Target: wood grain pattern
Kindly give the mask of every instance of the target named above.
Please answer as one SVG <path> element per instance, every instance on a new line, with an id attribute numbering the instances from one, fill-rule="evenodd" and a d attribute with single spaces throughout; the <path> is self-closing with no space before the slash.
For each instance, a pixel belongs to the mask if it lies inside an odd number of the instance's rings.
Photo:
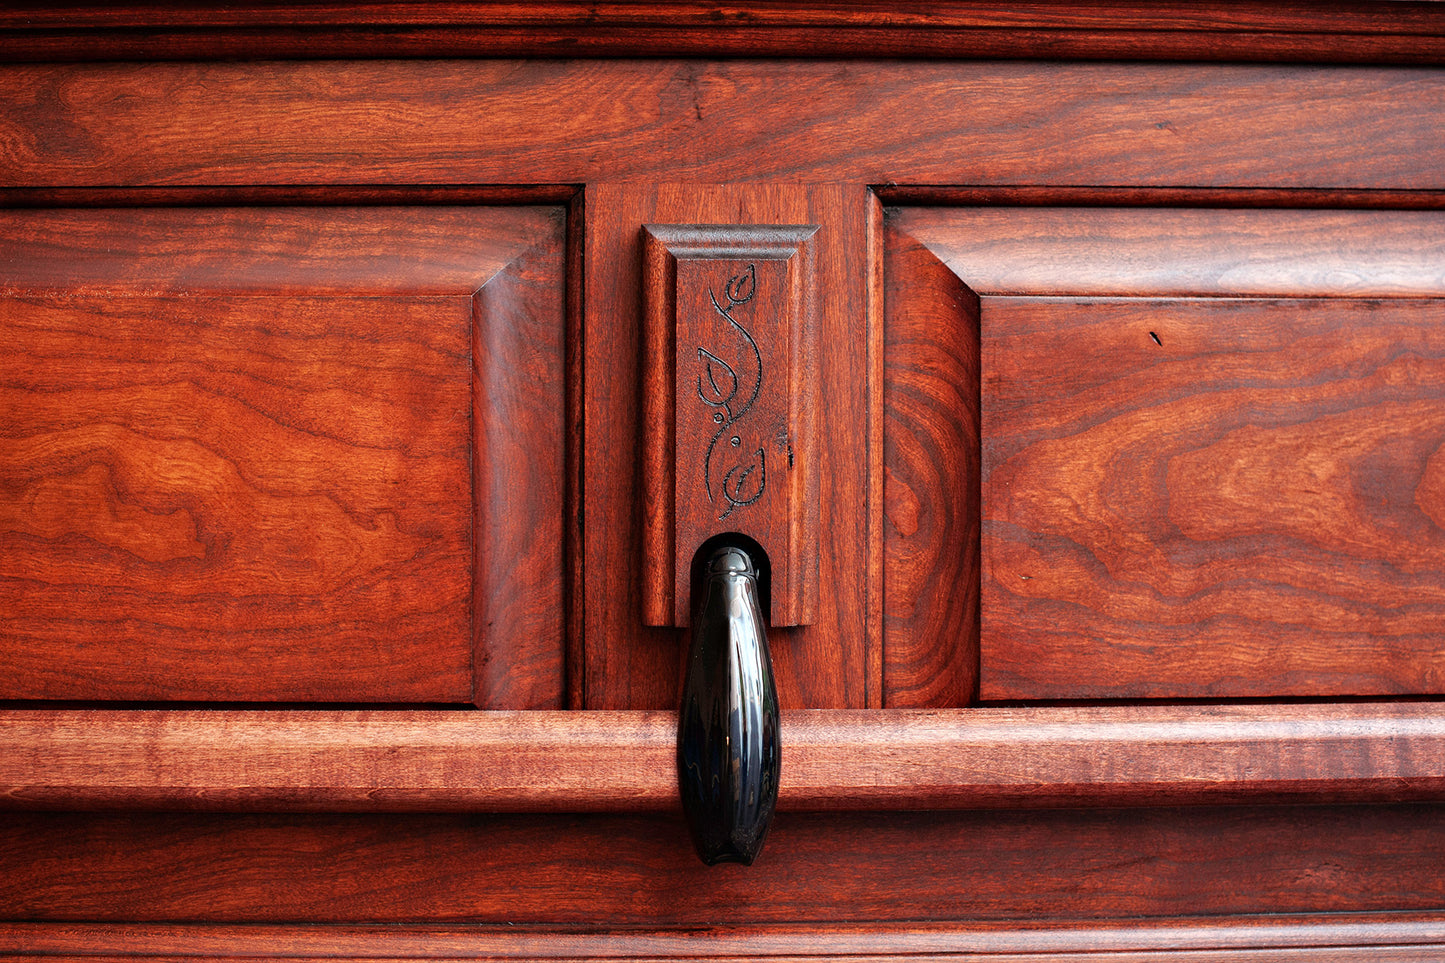
<path id="1" fill-rule="evenodd" d="M 985 699 L 1399 694 L 1445 692 L 1445 574 L 1445 301 L 1065 300 L 985 299 L 983 311 L 983 602 L 980 691 Z"/>
<path id="2" fill-rule="evenodd" d="M 1433 454 L 1440 446 L 1438 300 L 1445 287 L 1445 219 L 1437 212 L 1009 208 L 898 210 L 890 222 L 914 246 L 939 257 L 982 302 L 984 542 L 982 696 L 990 699 L 1371 694 L 1440 691 L 1442 667 L 1435 649 L 1442 588 L 1434 555 L 1439 527 Z M 917 311 L 948 288 L 948 278 L 935 278 L 897 299 Z M 940 481 L 909 491 L 944 497 L 960 483 Z M 956 334 L 925 331 L 920 342 L 943 349 Z M 948 543 L 961 552 L 968 537 L 956 532 Z"/>
<path id="3" fill-rule="evenodd" d="M 8 66 L 0 70 L 0 187 L 373 183 L 457 184 L 784 180 L 856 183 L 1092 185 L 1440 190 L 1445 162 L 1445 76 L 1431 70 L 1218 65 L 1153 65 L 996 62 L 651 61 L 644 72 L 625 62 L 549 60 L 412 61 Z M 231 122 L 236 103 L 265 124 Z M 487 123 L 458 123 L 461 117 L 487 117 Z"/>
<path id="4" fill-rule="evenodd" d="M 1445 295 L 1445 217 L 1438 211 L 1135 209 L 1002 206 L 960 209 L 901 208 L 893 218 L 899 230 L 930 250 L 979 295 L 1142 297 L 1156 296 L 1255 297 L 1428 297 Z"/>
<path id="5" fill-rule="evenodd" d="M 469 811 L 628 812 L 676 809 L 674 712 L 202 711 L 12 710 L 0 717 L 0 807 L 9 808 L 319 811 Z M 1194 804 L 1227 801 L 1388 802 L 1445 798 L 1445 723 L 1436 704 L 1220 706 L 793 712 L 782 716 L 783 774 L 778 805 L 784 810 Z"/>
<path id="6" fill-rule="evenodd" d="M 806 627 L 773 630 L 768 636 L 780 701 L 785 708 L 866 706 L 866 654 L 879 629 L 868 623 L 868 441 L 869 345 L 877 320 L 869 312 L 866 229 L 870 206 L 866 188 L 829 185 L 780 185 L 761 188 L 697 184 L 631 185 L 601 184 L 587 187 L 587 330 L 598 333 L 587 343 L 585 508 L 586 522 L 586 705 L 596 709 L 675 708 L 679 697 L 682 633 L 643 627 L 640 582 L 644 502 L 638 469 L 640 345 L 641 229 L 644 224 L 817 224 L 815 261 L 820 292 L 818 358 L 825 412 L 819 412 L 819 573 L 818 622 Z"/>
<path id="7" fill-rule="evenodd" d="M 16 4 L 0 16 L 0 48 L 7 59 L 256 58 L 415 56 L 585 56 L 780 56 L 887 57 L 1246 60 L 1439 63 L 1445 26 L 1439 10 L 1430 3 L 1335 2 L 1330 4 L 1235 2 L 1100 5 L 1089 3 L 936 4 L 905 6 L 883 2 L 730 4 L 726 3 L 553 3 L 433 3 L 422 10 L 404 3 L 228 5 L 223 12 L 158 3 L 66 6 L 65 10 Z"/>
<path id="8" fill-rule="evenodd" d="M 564 506 L 568 497 L 567 452 L 567 396 L 572 389 L 567 357 L 565 230 L 558 210 L 547 231 L 531 238 L 531 249 L 520 250 L 504 269 L 486 280 L 474 296 L 472 477 L 474 501 L 473 634 L 476 705 L 489 709 L 560 709 L 566 706 L 567 537 Z"/>
<path id="9" fill-rule="evenodd" d="M 11 614 L 0 637 L 5 696 L 12 698 L 226 699 L 465 701 L 471 699 L 469 442 L 471 401 L 468 374 L 474 291 L 540 237 L 558 233 L 557 217 L 540 209 L 232 209 L 11 212 L 2 219 L 3 377 L 4 540 L 0 607 Z"/>
<path id="10" fill-rule="evenodd" d="M 1445 919 L 1437 912 L 1229 919 L 1190 918 L 1151 920 L 1146 923 L 1035 921 L 861 925 L 818 923 L 659 930 L 610 930 L 604 926 L 572 931 L 533 927 L 220 925 L 0 924 L 0 952 L 12 959 L 55 957 L 148 959 L 186 957 L 231 959 L 281 955 L 294 960 L 352 959 L 785 959 L 814 957 L 818 947 L 828 947 L 828 958 L 857 963 L 882 957 L 939 958 L 966 963 L 1003 960 L 1095 961 L 1105 952 L 1111 960 L 1239 960 L 1245 952 L 1251 960 L 1299 960 L 1304 950 L 1310 960 L 1424 961 L 1436 958 L 1445 939 Z"/>
<path id="11" fill-rule="evenodd" d="M 657 816 L 268 815 L 24 813 L 0 821 L 0 916 L 8 920 L 91 922 L 424 922 L 608 927 L 735 927 L 754 923 L 1054 920 L 1093 921 L 1235 914 L 1437 912 L 1445 899 L 1445 812 L 1439 806 L 1283 807 L 831 814 L 778 813 L 764 855 L 753 867 L 704 868 L 691 852 L 681 817 Z"/>
<path id="12" fill-rule="evenodd" d="M 364 3 L 235 3 L 222 7 L 131 2 L 127 4 L 75 3 L 62 8 L 16 3 L 0 12 L 0 25 L 30 29 L 83 26 L 99 29 L 180 26 L 197 28 L 279 26 L 344 26 L 428 24 L 544 27 L 568 20 L 576 26 L 610 24 L 642 27 L 673 23 L 694 27 L 795 26 L 957 27 L 1209 31 L 1232 35 L 1252 29 L 1275 31 L 1369 31 L 1381 34 L 1422 34 L 1445 27 L 1440 11 L 1430 3 L 1341 2 L 1322 7 L 1299 0 L 1277 3 L 1186 2 L 1095 4 L 1026 0 L 1009 3 L 943 3 L 911 8 L 884 0 L 775 0 L 765 5 L 716 2 L 680 2 L 552 0 L 530 3 L 501 0 L 484 5 L 441 1 L 423 10 L 395 0 L 370 0 Z"/>
<path id="13" fill-rule="evenodd" d="M 886 231 L 884 352 L 885 480 L 884 705 L 893 708 L 964 706 L 975 698 L 978 671 L 979 377 L 977 296 L 928 250 L 907 234 L 891 228 Z"/>
<path id="14" fill-rule="evenodd" d="M 818 489 L 815 424 L 823 380 L 815 360 L 819 334 L 813 240 L 818 225 L 715 226 L 647 225 L 643 235 L 643 548 L 643 619 L 649 625 L 688 626 L 694 557 L 709 537 L 742 534 L 764 551 L 770 626 L 809 625 L 817 616 Z"/>

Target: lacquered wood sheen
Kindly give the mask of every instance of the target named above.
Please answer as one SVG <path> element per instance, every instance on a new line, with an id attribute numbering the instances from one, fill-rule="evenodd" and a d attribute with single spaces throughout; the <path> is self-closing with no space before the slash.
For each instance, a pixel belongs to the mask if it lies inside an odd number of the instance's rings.
<path id="1" fill-rule="evenodd" d="M 753 866 L 703 867 L 692 852 L 680 816 L 415 815 L 400 823 L 395 816 L 13 813 L 0 823 L 0 915 L 12 920 L 90 922 L 433 922 L 625 927 L 723 926 L 814 921 L 881 924 L 925 920 L 1108 920 L 1233 914 L 1437 911 L 1445 897 L 1445 811 L 1434 805 L 1355 807 L 1255 807 L 923 813 L 777 814 L 764 856 Z"/>
<path id="2" fill-rule="evenodd" d="M 541 0 L 134 2 L 0 8 L 0 957 L 40 961 L 782 961 L 1421 961 L 1445 958 L 1445 226 L 1445 3 L 1405 0 L 1282 1 Z M 684 631 L 646 626 L 643 612 L 686 604 L 670 559 L 671 597 L 645 607 L 646 546 L 673 523 L 648 475 L 663 463 L 656 370 L 643 365 L 679 298 L 646 301 L 644 225 L 810 225 L 817 327 L 767 356 L 792 374 L 788 416 L 814 431 L 816 618 L 767 630 L 782 715 L 778 811 L 754 866 L 701 866 L 678 807 L 676 745 Z M 758 307 L 808 318 L 796 272 Z M 813 518 L 790 510 L 774 527 L 796 545 Z"/>
<path id="3" fill-rule="evenodd" d="M 815 257 L 819 294 L 817 361 L 823 410 L 817 413 L 819 501 L 818 620 L 812 625 L 771 630 L 769 639 L 780 703 L 785 708 L 866 706 L 868 649 L 876 643 L 877 626 L 867 622 L 870 535 L 866 524 L 869 484 L 869 391 L 870 339 L 875 336 L 864 244 L 871 205 L 865 188 L 830 185 L 780 185 L 763 188 L 698 184 L 643 186 L 605 184 L 588 188 L 588 330 L 606 333 L 587 342 L 586 434 L 590 441 L 584 480 L 586 531 L 586 706 L 597 709 L 674 708 L 680 691 L 682 632 L 643 627 L 640 579 L 645 510 L 638 464 L 641 432 L 636 375 L 641 369 L 642 226 L 646 224 L 816 224 Z"/>
<path id="4" fill-rule="evenodd" d="M 1445 79 L 1430 70 L 1184 65 L 754 61 L 650 61 L 643 71 L 624 61 L 520 61 L 400 62 L 149 64 L 14 66 L 0 69 L 0 187 L 412 182 L 444 184 L 784 180 L 841 180 L 856 183 L 1115 185 L 1439 190 L 1445 162 Z M 269 124 L 236 124 L 228 118 L 238 102 Z"/>
<path id="5" fill-rule="evenodd" d="M 1433 557 L 1440 529 L 1435 460 L 1440 445 L 1437 324 L 1445 281 L 1445 219 L 1437 212 L 996 207 L 949 210 L 899 209 L 890 221 L 909 244 L 940 259 L 981 302 L 984 561 L 981 695 L 986 699 L 1335 695 L 1437 692 L 1443 679 L 1434 644 L 1442 590 Z M 919 344 L 942 352 L 972 326 L 963 318 L 923 332 Z M 899 290 L 901 310 L 925 312 L 947 280 Z M 937 499 L 966 486 L 942 479 L 909 491 Z M 956 553 L 972 543 L 960 531 L 940 543 Z M 930 636 L 945 653 L 950 635 L 939 627 Z M 972 409 L 958 402 L 930 423 Z M 935 448 L 968 451 L 964 440 Z"/>
<path id="6" fill-rule="evenodd" d="M 559 211 L 549 231 L 484 284 L 476 294 L 473 333 L 473 395 L 474 591 L 472 607 L 476 705 L 490 709 L 559 709 L 566 706 L 566 601 L 567 395 L 570 389 L 567 350 L 564 229 Z"/>
<path id="7" fill-rule="evenodd" d="M 712 959 L 719 960 L 812 958 L 818 946 L 828 946 L 830 960 L 859 961 L 901 956 L 959 961 L 1094 960 L 1106 952 L 1111 960 L 1151 960 L 1182 957 L 1189 960 L 1250 959 L 1298 959 L 1301 951 L 1313 950 L 1310 960 L 1428 961 L 1445 940 L 1445 921 L 1438 912 L 1212 920 L 1205 918 L 1157 919 L 1133 924 L 1037 921 L 852 925 L 828 923 L 702 927 L 671 930 L 604 930 L 585 932 L 521 926 L 210 926 L 0 924 L 0 952 L 11 958 L 66 956 L 91 959 L 238 958 L 266 954 L 301 960 L 346 959 Z M 385 941 L 386 956 L 377 957 L 378 941 Z"/>
<path id="8" fill-rule="evenodd" d="M 1079 300 L 983 299 L 983 612 L 980 689 L 985 699 L 1409 694 L 1445 692 L 1445 575 L 1445 301 Z"/>
<path id="9" fill-rule="evenodd" d="M 676 808 L 675 714 L 634 712 L 204 711 L 9 711 L 0 720 L 0 806 L 93 809 L 160 808 L 295 811 L 652 811 Z M 1150 707 L 792 712 L 783 714 L 780 808 L 793 810 L 1102 805 L 1196 804 L 1220 800 L 1391 801 L 1441 798 L 1445 793 L 1445 726 L 1435 703 L 1253 707 Z"/>
<path id="10" fill-rule="evenodd" d="M 818 350 L 817 287 L 812 238 L 818 226 L 649 225 L 643 229 L 643 593 L 643 618 L 648 625 L 689 625 L 695 555 L 710 537 L 743 535 L 755 541 L 767 558 L 770 625 L 807 625 L 816 619 L 818 518 L 818 488 L 815 426 L 823 377 L 815 361 Z"/>
<path id="11" fill-rule="evenodd" d="M 12 59 L 124 59 L 439 56 L 633 56 L 742 56 L 921 57 L 996 57 L 1438 63 L 1445 20 L 1433 3 L 1363 2 L 1330 4 L 1234 2 L 1145 5 L 1034 2 L 1013 4 L 937 3 L 912 7 L 883 2 L 818 4 L 795 2 L 741 5 L 728 3 L 554 3 L 489 3 L 313 5 L 229 5 L 223 10 L 147 4 L 53 8 L 16 6 L 0 17 L 0 51 Z"/>
<path id="12" fill-rule="evenodd" d="M 1134 209 L 1100 208 L 1092 204 L 1079 207 L 996 207 L 953 209 L 900 208 L 893 220 L 899 230 L 946 262 L 973 292 L 982 295 L 1076 296 L 1329 297 L 1425 297 L 1445 294 L 1445 215 L 1438 211 Z"/>
<path id="13" fill-rule="evenodd" d="M 543 211 L 516 209 L 495 214 L 465 209 L 232 209 L 12 212 L 3 218 L 3 449 L 6 496 L 1 500 L 4 693 L 9 698 L 470 700 L 468 381 L 472 294 L 550 224 Z"/>
<path id="14" fill-rule="evenodd" d="M 963 706 L 975 698 L 978 662 L 979 379 L 978 297 L 926 248 L 907 235 L 891 229 L 886 232 L 885 291 L 885 481 L 884 704 L 890 708 Z"/>

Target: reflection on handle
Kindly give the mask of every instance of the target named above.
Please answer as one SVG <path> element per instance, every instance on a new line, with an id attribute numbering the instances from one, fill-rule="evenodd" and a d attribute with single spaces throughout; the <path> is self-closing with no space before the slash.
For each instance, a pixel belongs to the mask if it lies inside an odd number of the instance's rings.
<path id="1" fill-rule="evenodd" d="M 682 803 L 699 856 L 708 866 L 723 862 L 752 863 L 762 847 L 776 803 L 780 766 L 779 711 L 759 599 L 756 568 L 746 551 L 727 546 L 713 553 L 706 563 L 692 625 L 692 638 L 679 722 L 678 767 Z"/>

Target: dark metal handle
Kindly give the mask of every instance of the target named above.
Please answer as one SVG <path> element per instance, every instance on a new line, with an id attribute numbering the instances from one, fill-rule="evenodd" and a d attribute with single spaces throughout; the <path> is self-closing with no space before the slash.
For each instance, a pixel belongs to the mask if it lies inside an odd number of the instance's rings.
<path id="1" fill-rule="evenodd" d="M 752 863 L 762 847 L 776 803 L 780 767 L 779 710 L 759 598 L 756 567 L 746 551 L 728 546 L 713 553 L 706 562 L 692 622 L 692 637 L 678 731 L 678 776 L 683 806 L 700 859 L 709 866 L 722 862 Z"/>

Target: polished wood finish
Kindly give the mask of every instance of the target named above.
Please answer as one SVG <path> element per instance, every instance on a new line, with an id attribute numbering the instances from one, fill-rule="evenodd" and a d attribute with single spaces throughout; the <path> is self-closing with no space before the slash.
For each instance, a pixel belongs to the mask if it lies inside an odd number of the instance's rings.
<path id="1" fill-rule="evenodd" d="M 201 711 L 11 710 L 0 717 L 0 808 L 426 812 L 431 811 L 635 812 L 676 809 L 675 712 Z M 1445 798 L 1445 726 L 1436 703 L 1306 706 L 1213 706 L 789 712 L 782 719 L 783 772 L 778 805 L 785 810 L 1192 804 L 1225 801 L 1401 801 Z"/>
<path id="2" fill-rule="evenodd" d="M 813 239 L 818 225 L 711 226 L 651 225 L 644 228 L 643 257 L 643 620 L 648 625 L 688 626 L 697 552 L 711 537 L 744 535 L 761 548 L 770 600 L 766 614 L 772 626 L 807 625 L 817 618 L 818 483 L 815 423 L 823 378 L 816 362 L 819 333 Z"/>
<path id="3" fill-rule="evenodd" d="M 953 210 L 901 208 L 891 223 L 948 265 L 974 292 L 982 296 L 1213 297 L 1440 297 L 1445 291 L 1440 265 L 1445 256 L 1445 216 L 1435 210 L 1353 210 L 1127 209 L 1099 208 L 1097 200 L 1079 208 L 994 206 Z M 1295 197 L 1267 192 L 1227 193 L 1221 201 L 1212 191 L 1168 192 L 1154 199 L 1160 205 L 1193 198 L 1195 206 L 1219 207 L 1292 206 Z M 1150 198 L 1152 192 L 1132 192 L 1135 205 Z M 1033 199 L 1041 201 L 1049 196 L 1038 191 Z M 1075 196 L 1065 189 L 1059 199 Z"/>
<path id="4" fill-rule="evenodd" d="M 1436 455 L 1444 439 L 1438 394 L 1445 343 L 1436 337 L 1442 294 L 1445 218 L 1435 212 L 988 209 L 901 212 L 892 220 L 921 265 L 942 257 L 981 304 L 983 588 L 980 695 L 985 699 L 1339 695 L 1439 692 L 1442 668 L 1435 645 L 1442 624 Z M 972 318 L 959 317 L 952 333 L 924 336 L 924 348 L 944 352 L 972 333 Z M 966 486 L 944 477 L 921 489 L 935 499 Z M 973 542 L 961 528 L 937 543 L 959 554 Z M 905 292 L 906 310 L 928 311 L 927 295 Z M 930 636 L 946 652 L 953 627 L 937 626 Z M 915 290 L 946 292 L 946 281 Z"/>
<path id="5" fill-rule="evenodd" d="M 1019 921 L 1092 925 L 1183 916 L 1198 920 L 1230 915 L 1438 911 L 1445 898 L 1445 810 L 1436 804 L 1372 806 L 1220 807 L 776 814 L 764 855 L 752 866 L 705 867 L 694 857 L 681 815 L 363 815 L 15 813 L 0 821 L 0 913 L 9 920 L 39 922 L 378 923 L 531 924 L 589 929 L 719 927 L 815 921 L 880 925 L 921 921 Z"/>
<path id="6" fill-rule="evenodd" d="M 985 298 L 983 309 L 983 611 L 980 690 L 983 698 L 1326 696 L 1445 692 L 1445 532 L 1445 300 L 1177 300 L 1067 301 Z"/>
<path id="7" fill-rule="evenodd" d="M 652 60 L 643 70 L 628 62 L 543 59 L 528 62 L 476 61 L 279 62 L 259 70 L 245 63 L 16 65 L 0 68 L 0 187 L 35 187 L 361 183 L 514 184 L 843 181 L 854 184 L 952 184 L 1437 190 L 1445 161 L 1445 78 L 1429 70 L 1182 64 L 978 63 Z M 237 104 L 274 124 L 229 124 Z M 721 224 L 736 221 L 725 208 L 714 215 Z"/>
<path id="8" fill-rule="evenodd" d="M 978 680 L 979 560 L 979 386 L 978 297 L 945 264 L 904 230 L 886 228 L 884 358 L 885 561 L 883 703 L 890 708 L 964 706 L 975 700 Z"/>
<path id="9" fill-rule="evenodd" d="M 472 618 L 475 677 L 474 703 L 487 709 L 559 709 L 567 706 L 567 506 L 570 498 L 567 468 L 568 404 L 572 371 L 566 360 L 572 335 L 566 303 L 566 231 L 562 210 L 554 210 L 547 229 L 475 292 L 472 329 L 472 410 L 473 577 Z"/>
<path id="10" fill-rule="evenodd" d="M 90 958 L 165 959 L 179 956 L 230 959 L 285 954 L 289 960 L 376 959 L 378 942 L 384 938 L 388 959 L 597 959 L 606 958 L 725 959 L 802 958 L 828 946 L 830 958 L 851 963 L 896 956 L 957 961 L 1095 961 L 1106 952 L 1111 960 L 1148 961 L 1176 958 L 1183 951 L 1195 960 L 1292 960 L 1311 950 L 1310 960 L 1422 961 L 1436 959 L 1445 938 L 1445 919 L 1438 912 L 1356 915 L 1341 914 L 1232 920 L 1160 919 L 1130 924 L 1022 921 L 966 924 L 947 922 L 870 925 L 828 923 L 701 927 L 688 930 L 608 930 L 585 932 L 518 926 L 238 926 L 77 924 L 60 927 L 24 923 L 0 924 L 0 952 L 11 958 Z"/>
<path id="11" fill-rule="evenodd" d="M 869 619 L 870 566 L 877 564 L 866 520 L 871 474 L 879 469 L 868 452 L 872 394 L 880 388 L 868 375 L 878 344 L 878 320 L 871 310 L 867 237 L 875 205 L 865 188 L 830 185 L 781 185 L 764 188 L 699 184 L 644 186 L 603 184 L 588 188 L 587 330 L 606 334 L 587 341 L 586 436 L 591 439 L 584 480 L 586 528 L 586 706 L 597 709 L 675 708 L 679 700 L 682 632 L 644 627 L 640 579 L 645 524 L 640 474 L 634 467 L 642 457 L 636 373 L 640 370 L 644 224 L 819 225 L 813 240 L 819 294 L 817 364 L 825 410 L 818 412 L 819 544 L 818 619 L 810 626 L 776 629 L 768 635 L 780 702 L 784 708 L 863 708 L 878 689 L 867 673 L 869 651 L 877 645 L 877 622 Z"/>
<path id="12" fill-rule="evenodd" d="M 468 374 L 474 292 L 507 275 L 519 253 L 560 233 L 556 218 L 542 209 L 393 208 L 16 211 L 0 219 L 3 307 L 3 455 L 8 486 L 0 513 L 0 607 L 10 614 L 0 635 L 7 698 L 463 701 L 472 699 Z M 523 306 L 483 297 L 488 331 L 513 324 Z M 484 524 L 501 533 L 506 521 L 496 512 Z M 542 283 L 560 286 L 559 260 Z M 560 309 L 536 323 L 560 325 Z"/>
<path id="13" fill-rule="evenodd" d="M 1438 63 L 1445 51 L 1445 14 L 1429 2 L 1229 2 L 1130 4 L 1034 2 L 901 5 L 883 0 L 822 4 L 798 0 L 772 0 L 766 3 L 588 3 L 572 0 L 533 3 L 485 3 L 243 4 L 193 10 L 162 2 L 54 7 L 12 5 L 0 14 L 0 51 L 9 59 L 112 59 L 503 56 L 774 56 L 1103 59 Z"/>
<path id="14" fill-rule="evenodd" d="M 249 256 L 301 242 L 377 255 L 362 274 L 411 290 L 410 250 L 443 264 L 477 237 L 430 224 L 466 207 L 501 273 L 466 273 L 454 324 L 403 326 L 460 344 L 444 367 L 460 373 L 459 526 L 471 565 L 416 592 L 452 591 L 470 613 L 455 646 L 487 703 L 673 708 L 681 633 L 641 625 L 641 229 L 644 224 L 819 224 L 819 623 L 773 633 L 785 702 L 857 708 L 786 715 L 783 809 L 757 866 L 703 869 L 668 796 L 671 714 L 480 713 L 461 705 L 46 706 L 14 703 L 0 868 L 0 954 L 121 958 L 966 959 L 1424 959 L 1440 956 L 1444 824 L 1438 701 L 1383 699 L 1357 704 L 1010 705 L 899 713 L 881 705 L 961 705 L 974 701 L 978 464 L 977 388 L 1000 363 L 978 360 L 976 327 L 1007 300 L 1042 327 L 1013 353 L 1074 365 L 1047 337 L 1070 302 L 1100 313 L 1150 303 L 1253 316 L 1255 328 L 1330 341 L 1344 362 L 1404 331 L 1394 362 L 1408 405 L 1434 402 L 1407 355 L 1432 337 L 1418 302 L 1437 298 L 1442 249 L 1425 213 L 1445 208 L 1445 11 L 1417 2 L 964 3 L 543 3 L 131 5 L 0 10 L 0 206 L 61 218 L 51 207 L 155 209 L 184 222 L 219 206 L 317 224 L 348 206 L 417 221 L 416 237 L 360 244 L 304 230 L 237 245 L 214 285 L 259 276 Z M 133 240 L 78 235 L 51 277 L 60 292 Z M 228 239 L 219 234 L 114 271 L 115 284 L 150 283 Z M 1351 377 L 1301 356 L 1318 384 L 1289 381 L 1280 344 L 1253 359 L 1294 393 L 1339 390 Z M 553 204 L 532 233 L 488 235 L 486 204 Z M 1154 326 L 1095 332 L 1145 355 L 1188 347 Z M 373 812 L 139 812 L 141 807 L 369 808 Z M 557 811 L 611 806 L 618 788 L 653 813 Z M 1368 670 L 1395 682 L 1429 674 L 1404 662 Z M 1433 533 L 1383 553 L 1433 552 Z M 1386 419 L 1416 444 L 1429 425 Z M 100 812 L 22 811 L 48 806 L 130 807 Z M 273 302 L 331 283 L 324 271 Z M 1222 512 L 1194 512 L 1195 523 L 1239 522 Z M 1199 340 L 1240 356 L 1205 324 Z M 1050 480 L 1009 495 L 1041 500 Z M 1208 471 L 1178 494 L 1211 491 Z M 1277 515 L 1305 501 L 1259 504 Z"/>

